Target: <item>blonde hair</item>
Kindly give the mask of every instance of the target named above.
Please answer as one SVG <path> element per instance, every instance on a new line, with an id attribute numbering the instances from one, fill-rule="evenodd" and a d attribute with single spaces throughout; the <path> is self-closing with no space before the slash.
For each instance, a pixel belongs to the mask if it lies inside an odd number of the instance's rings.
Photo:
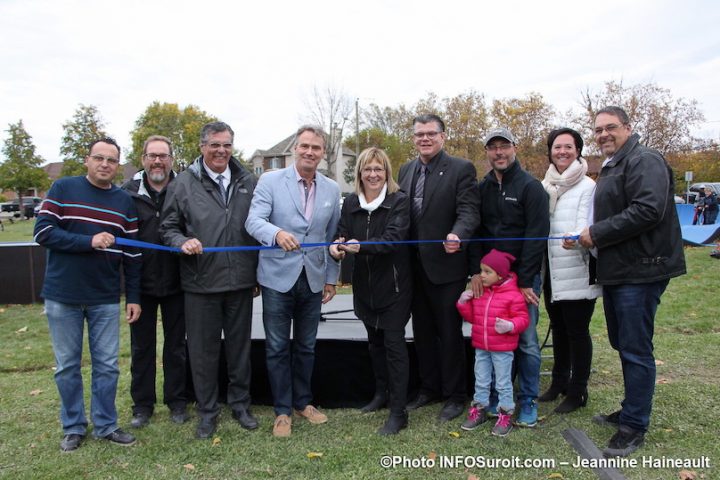
<path id="1" fill-rule="evenodd" d="M 361 152 L 357 160 L 355 168 L 355 181 L 354 185 L 356 194 L 364 193 L 361 177 L 362 170 L 371 162 L 376 161 L 382 165 L 385 170 L 386 175 L 387 189 L 388 194 L 393 193 L 399 190 L 399 187 L 393 178 L 392 173 L 392 169 L 390 161 L 385 151 L 377 147 L 369 147 Z"/>

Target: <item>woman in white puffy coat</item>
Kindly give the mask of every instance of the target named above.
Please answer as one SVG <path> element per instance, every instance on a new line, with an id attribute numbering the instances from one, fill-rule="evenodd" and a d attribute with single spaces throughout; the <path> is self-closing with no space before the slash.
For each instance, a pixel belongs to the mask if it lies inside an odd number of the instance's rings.
<path id="1" fill-rule="evenodd" d="M 596 300 L 601 294 L 601 287 L 594 284 L 594 259 L 588 250 L 582 247 L 574 240 L 548 240 L 548 251 L 544 287 L 545 303 L 552 327 L 552 334 L 554 362 L 551 386 L 539 397 L 539 401 L 552 401 L 562 394 L 566 396 L 554 411 L 558 413 L 568 413 L 586 405 L 588 395 L 587 388 L 592 358 L 592 342 L 589 331 L 589 326 Z M 583 140 L 579 133 L 569 127 L 551 131 L 547 142 L 550 165 L 542 183 L 549 195 L 550 205 L 551 237 L 578 235 L 587 225 L 592 203 L 595 182 L 587 176 L 587 163 L 582 157 Z"/>

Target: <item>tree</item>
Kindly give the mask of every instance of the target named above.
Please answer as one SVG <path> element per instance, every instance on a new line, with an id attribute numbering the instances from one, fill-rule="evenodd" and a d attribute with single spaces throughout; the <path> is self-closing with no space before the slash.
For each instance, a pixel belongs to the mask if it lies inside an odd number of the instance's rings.
<path id="1" fill-rule="evenodd" d="M 135 122 L 135 126 L 131 133 L 132 150 L 128 155 L 130 160 L 135 166 L 140 167 L 143 145 L 146 139 L 152 135 L 162 135 L 168 137 L 172 142 L 176 165 L 187 166 L 196 158 L 199 153 L 200 134 L 203 126 L 208 123 L 217 121 L 217 118 L 203 111 L 195 105 L 189 105 L 182 109 L 175 103 L 161 103 L 155 100 Z"/>
<path id="2" fill-rule="evenodd" d="M 552 120 L 555 114 L 552 106 L 545 102 L 541 94 L 535 92 L 531 92 L 522 98 L 497 99 L 493 101 L 491 112 L 494 125 L 508 128 L 516 138 L 518 145 L 518 157 L 521 161 L 524 168 L 538 178 L 543 178 L 548 166 L 546 139 L 549 132 L 552 128 Z"/>
<path id="3" fill-rule="evenodd" d="M 22 197 L 28 189 L 47 190 L 50 184 L 50 180 L 41 166 L 44 162 L 43 158 L 35 153 L 36 149 L 31 137 L 24 127 L 22 120 L 19 120 L 17 124 L 9 124 L 7 131 L 9 135 L 5 142 L 2 150 L 5 160 L 0 166 L 0 189 L 7 189 L 15 191 L 18 197 L 19 205 L 23 206 Z"/>
<path id="4" fill-rule="evenodd" d="M 350 117 L 353 109 L 353 101 L 345 92 L 338 88 L 328 86 L 321 90 L 316 85 L 313 89 L 313 97 L 305 101 L 308 112 L 306 119 L 314 124 L 322 127 L 328 134 L 328 143 L 326 147 L 326 159 L 328 176 L 336 180 L 338 172 L 336 173 L 337 153 L 341 144 L 345 124 Z"/>
<path id="5" fill-rule="evenodd" d="M 485 96 L 472 90 L 443 100 L 443 111 L 441 115 L 447 126 L 447 132 L 446 149 L 452 154 L 473 161 L 478 168 L 485 157 L 484 144 L 484 134 L 490 127 L 488 110 L 485 103 Z"/>
<path id="6" fill-rule="evenodd" d="M 388 156 L 390 160 L 393 172 L 393 176 L 397 179 L 400 167 L 413 153 L 413 146 L 401 141 L 399 137 L 392 134 L 388 134 L 379 128 L 369 128 L 361 131 L 359 137 L 360 151 L 370 147 L 377 147 L 383 149 Z M 345 180 L 348 184 L 353 184 L 355 177 L 355 171 L 356 160 L 354 157 L 347 165 L 345 169 L 342 173 Z M 356 141 L 354 136 L 347 139 L 344 144 L 348 149 L 354 149 Z"/>
<path id="7" fill-rule="evenodd" d="M 704 121 L 704 114 L 699 110 L 697 100 L 674 99 L 669 90 L 652 83 L 632 85 L 626 88 L 621 81 L 610 81 L 605 84 L 605 90 L 593 93 L 588 89 L 581 94 L 581 104 L 583 111 L 576 119 L 577 124 L 585 133 L 588 140 L 592 140 L 592 129 L 596 112 L 604 107 L 613 105 L 622 107 L 627 112 L 634 131 L 640 134 L 645 145 L 658 150 L 665 155 L 671 152 L 690 151 L 697 140 L 692 137 L 690 133 L 692 127 Z M 594 145 L 594 141 L 589 141 L 588 145 Z"/>
<path id="8" fill-rule="evenodd" d="M 62 127 L 64 132 L 61 142 L 60 153 L 64 162 L 61 172 L 61 176 L 72 176 L 85 174 L 84 160 L 88 153 L 87 146 L 96 140 L 107 136 L 104 123 L 96 106 L 80 104 L 73 116 L 72 120 L 65 122 Z"/>

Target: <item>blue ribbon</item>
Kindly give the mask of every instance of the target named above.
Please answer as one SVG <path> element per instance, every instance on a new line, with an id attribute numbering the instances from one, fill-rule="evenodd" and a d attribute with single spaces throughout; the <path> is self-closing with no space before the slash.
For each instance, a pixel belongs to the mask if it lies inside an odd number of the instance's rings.
<path id="1" fill-rule="evenodd" d="M 167 246 L 120 237 L 115 237 L 115 241 L 116 245 L 159 250 L 180 253 L 182 252 L 180 248 Z M 486 238 L 478 238 L 459 240 L 460 243 L 471 242 L 504 241 L 536 241 L 559 240 L 567 239 L 578 240 L 580 235 L 578 235 L 563 237 L 530 237 Z M 245 251 L 255 251 L 282 248 L 278 245 L 268 246 L 259 245 L 255 246 L 203 247 L 203 253 Z M 456 240 L 403 240 L 401 241 L 374 241 L 352 242 L 338 242 L 338 244 L 381 245 L 392 245 L 452 242 Z M 300 248 L 309 248 L 328 247 L 334 243 L 320 242 L 318 243 L 304 243 L 300 244 Z"/>

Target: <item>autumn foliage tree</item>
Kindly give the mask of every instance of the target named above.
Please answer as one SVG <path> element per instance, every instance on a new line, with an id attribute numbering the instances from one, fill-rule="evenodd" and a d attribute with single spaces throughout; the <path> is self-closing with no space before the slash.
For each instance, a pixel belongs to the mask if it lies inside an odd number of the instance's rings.
<path id="1" fill-rule="evenodd" d="M 130 132 L 132 148 L 128 156 L 130 160 L 135 166 L 140 168 L 143 144 L 150 135 L 162 135 L 168 137 L 173 142 L 173 149 L 176 165 L 188 165 L 199 155 L 200 133 L 204 125 L 219 119 L 205 112 L 195 105 L 189 105 L 181 109 L 177 103 L 162 103 L 155 101 L 144 111 L 136 121 L 134 129 Z"/>
<path id="2" fill-rule="evenodd" d="M 29 133 L 25 129 L 23 121 L 19 120 L 17 124 L 10 124 L 7 130 L 8 136 L 5 141 L 2 150 L 5 160 L 0 166 L 0 189 L 14 191 L 19 199 L 19 205 L 22 205 L 22 198 L 28 189 L 47 190 L 51 182 L 41 166 L 44 162 L 43 158 L 36 154 L 36 148 Z"/>

